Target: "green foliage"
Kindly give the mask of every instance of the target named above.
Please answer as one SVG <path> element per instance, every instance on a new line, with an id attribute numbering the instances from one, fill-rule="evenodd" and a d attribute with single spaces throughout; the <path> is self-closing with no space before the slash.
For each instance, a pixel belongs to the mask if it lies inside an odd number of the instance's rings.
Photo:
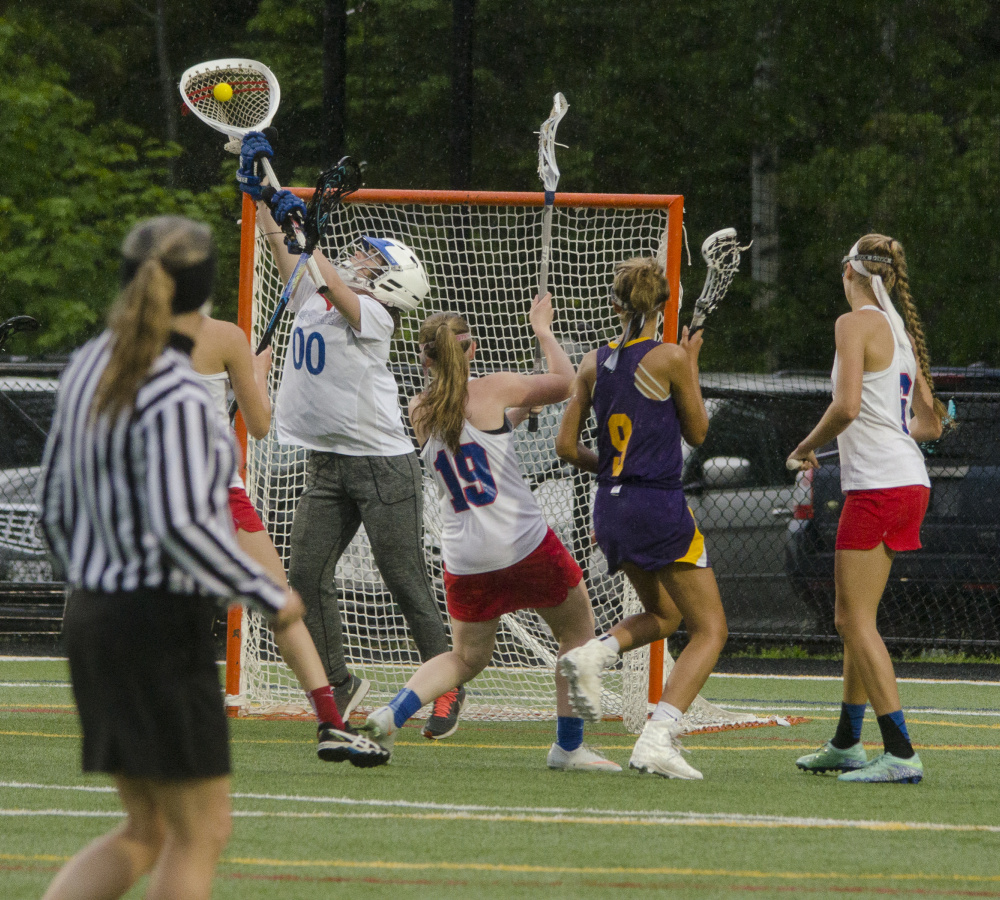
<path id="1" fill-rule="evenodd" d="M 780 273 L 772 294 L 750 279 L 750 258 L 711 325 L 704 357 L 709 368 L 827 367 L 832 356 L 832 322 L 843 307 L 837 262 L 856 237 L 872 229 L 895 236 L 907 247 L 914 297 L 926 320 L 931 356 L 937 364 L 1000 363 L 1000 330 L 994 294 L 1000 149 L 1000 6 L 990 0 L 848 0 L 837 4 L 785 4 L 770 0 L 676 0 L 668 5 L 650 0 L 479 0 L 475 5 L 472 187 L 479 189 L 538 190 L 535 132 L 561 90 L 571 105 L 559 131 L 560 191 L 677 193 L 685 195 L 685 221 L 693 248 L 717 228 L 733 225 L 748 239 L 752 231 L 751 157 L 761 151 L 777 162 Z M 3 185 L 4 261 L 18 269 L 16 286 L 0 292 L 3 311 L 30 289 L 52 297 L 61 272 L 27 264 L 39 254 L 41 233 L 61 241 L 60 267 L 79 267 L 58 303 L 64 317 L 47 339 L 69 343 L 73 324 L 88 315 L 93 328 L 113 284 L 114 246 L 129 218 L 159 205 L 198 209 L 214 223 L 234 219 L 233 160 L 222 151 L 222 138 L 191 117 L 177 119 L 176 80 L 187 65 L 228 55 L 259 59 L 274 69 L 282 86 L 277 169 L 285 183 L 310 184 L 333 161 L 323 133 L 324 0 L 164 0 L 65 0 L 57 5 L 23 0 L 6 15 L 1 61 L 6 72 L 0 123 L 9 137 L 0 153 L 18 188 Z M 348 14 L 346 152 L 369 163 L 365 181 L 373 188 L 445 188 L 450 186 L 452 7 L 450 0 L 357 0 Z M 684 276 L 689 298 L 699 290 L 704 271 L 697 257 Z M 235 233 L 227 231 L 223 249 L 232 255 L 223 285 L 234 286 Z M 161 9 L 165 50 L 158 56 L 154 24 Z"/>
<path id="2" fill-rule="evenodd" d="M 166 188 L 166 161 L 178 156 L 180 148 L 148 137 L 140 128 L 117 120 L 97 122 L 92 104 L 78 98 L 66 86 L 69 74 L 33 51 L 29 31 L 0 19 L 0 65 L 9 75 L 0 85 L 0 129 L 6 137 L 0 148 L 0 168 L 6 173 L 0 193 L 0 263 L 6 275 L 0 285 L 0 317 L 29 313 L 43 323 L 34 347 L 42 351 L 71 349 L 95 332 L 117 288 L 118 247 L 125 232 L 138 219 L 155 214 L 178 213 L 207 221 L 219 228 L 236 195 L 230 181 L 202 193 Z M 223 284 L 235 282 L 235 239 L 222 242 Z M 234 306 L 232 290 L 223 292 L 222 299 Z"/>

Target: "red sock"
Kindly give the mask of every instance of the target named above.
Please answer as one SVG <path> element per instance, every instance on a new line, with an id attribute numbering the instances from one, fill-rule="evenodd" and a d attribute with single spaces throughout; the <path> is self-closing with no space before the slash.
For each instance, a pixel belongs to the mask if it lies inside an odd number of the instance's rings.
<path id="1" fill-rule="evenodd" d="M 343 729 L 345 724 L 337 708 L 332 688 L 329 684 L 305 693 L 308 697 L 320 723 L 328 723 L 339 729 Z"/>

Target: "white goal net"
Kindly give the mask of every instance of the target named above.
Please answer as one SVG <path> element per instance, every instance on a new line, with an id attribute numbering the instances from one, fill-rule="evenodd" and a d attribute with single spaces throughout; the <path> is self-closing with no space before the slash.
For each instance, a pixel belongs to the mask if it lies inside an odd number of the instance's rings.
<path id="1" fill-rule="evenodd" d="M 427 269 L 432 291 L 420 310 L 404 316 L 391 361 L 403 406 L 423 386 L 414 337 L 423 317 L 437 310 L 455 310 L 467 318 L 479 343 L 474 374 L 501 369 L 531 370 L 534 344 L 526 315 L 537 285 L 543 194 L 507 195 L 359 191 L 340 209 L 324 249 L 331 258 L 363 234 L 397 238 L 412 248 Z M 561 195 L 554 210 L 549 284 L 556 312 L 554 332 L 576 364 L 586 350 L 613 337 L 617 323 L 609 300 L 614 264 L 632 255 L 658 256 L 666 265 L 675 299 L 678 295 L 682 198 Z M 369 710 L 390 700 L 421 662 L 404 621 L 379 576 L 362 526 L 339 563 L 337 577 L 348 668 L 373 684 L 361 710 Z M 593 603 L 598 633 L 623 615 L 628 597 L 621 576 L 608 576 L 604 560 L 590 539 L 591 480 L 559 462 L 553 447 L 562 407 L 548 407 L 542 414 L 537 432 L 518 428 L 517 446 L 523 469 L 549 523 L 583 567 Z M 467 718 L 510 720 L 555 717 L 553 673 L 556 647 L 549 629 L 533 611 L 503 616 L 492 664 L 468 685 Z M 287 563 L 292 515 L 304 482 L 304 450 L 278 444 L 272 435 L 248 444 L 247 489 L 281 555 Z M 293 675 L 279 658 L 268 628 L 253 614 L 244 614 L 238 694 L 228 700 L 250 714 L 289 711 L 308 705 Z M 246 287 L 252 265 L 252 295 L 241 291 L 241 314 L 252 313 L 252 342 L 255 346 L 283 289 L 265 240 L 244 234 L 243 248 L 254 247 L 253 260 L 243 259 Z M 647 715 L 648 676 L 644 654 L 633 653 L 605 678 L 604 710 L 638 730 Z M 447 624 L 441 573 L 436 488 L 426 479 L 424 501 L 426 559 L 443 617 Z M 272 397 L 277 388 L 288 349 L 291 315 L 282 321 L 273 341 Z"/>

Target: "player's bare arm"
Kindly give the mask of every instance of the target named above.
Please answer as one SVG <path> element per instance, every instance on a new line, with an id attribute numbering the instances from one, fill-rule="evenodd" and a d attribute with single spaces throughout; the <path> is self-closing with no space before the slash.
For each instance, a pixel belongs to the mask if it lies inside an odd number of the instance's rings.
<path id="1" fill-rule="evenodd" d="M 703 342 L 703 334 L 700 330 L 691 336 L 685 325 L 678 344 L 665 343 L 646 354 L 641 363 L 647 377 L 667 395 L 673 397 L 683 438 L 690 446 L 698 446 L 704 442 L 708 429 L 708 416 L 702 396 L 699 383 L 698 359 Z"/>
<path id="2" fill-rule="evenodd" d="M 913 418 L 909 425 L 909 433 L 914 440 L 918 442 L 933 441 L 939 439 L 943 432 L 943 424 L 941 418 L 934 409 L 933 394 L 919 365 L 916 370 L 915 388 L 913 392 L 912 402 Z M 907 334 L 912 346 L 913 342 L 912 337 Z M 913 345 L 915 356 L 917 350 Z"/>
<path id="3" fill-rule="evenodd" d="M 263 439 L 268 433 L 271 421 L 271 404 L 267 386 L 267 379 L 272 359 L 271 346 L 266 347 L 260 355 L 254 355 L 242 330 L 232 323 L 218 323 L 226 326 L 223 345 L 224 351 L 222 363 L 228 374 L 238 407 L 242 415 L 249 434 L 256 439 Z"/>
<path id="4" fill-rule="evenodd" d="M 546 363 L 547 373 L 520 377 L 539 380 L 535 382 L 525 382 L 519 385 L 513 381 L 504 389 L 509 389 L 511 398 L 526 392 L 529 399 L 507 403 L 506 408 L 511 410 L 508 417 L 514 426 L 520 424 L 528 415 L 531 409 L 565 400 L 570 391 L 575 372 L 571 361 L 551 331 L 554 312 L 551 303 L 551 292 L 541 296 L 535 295 L 528 317 Z M 531 395 L 533 391 L 539 391 L 546 399 L 534 399 Z"/>
<path id="5" fill-rule="evenodd" d="M 570 397 L 563 414 L 555 446 L 559 458 L 584 471 L 596 473 L 598 469 L 598 455 L 579 440 L 591 413 L 593 388 L 596 380 L 596 365 L 597 351 L 593 350 L 587 353 L 574 380 Z"/>
<path id="6" fill-rule="evenodd" d="M 329 289 L 326 299 L 333 307 L 337 308 L 352 327 L 356 329 L 360 328 L 361 316 L 361 305 L 357 295 L 345 284 L 334 266 L 320 250 L 314 250 L 313 257 Z M 258 226 L 267 239 L 282 281 L 287 282 L 294 270 L 298 257 L 290 253 L 284 243 L 284 233 L 274 220 L 269 207 L 262 201 L 257 201 Z"/>
<path id="7" fill-rule="evenodd" d="M 860 411 L 863 379 L 865 370 L 866 350 L 873 337 L 872 317 L 856 311 L 841 315 L 836 322 L 835 335 L 838 360 L 838 373 L 832 402 L 814 428 L 789 456 L 789 460 L 800 460 L 804 462 L 803 469 L 818 468 L 819 463 L 815 456 L 815 450 L 832 441 L 856 419 Z"/>
<path id="8" fill-rule="evenodd" d="M 420 420 L 418 412 L 424 398 L 423 392 L 410 398 L 408 402 L 408 413 L 410 422 L 413 428 L 418 445 L 421 447 L 425 444 L 429 436 L 429 432 Z"/>

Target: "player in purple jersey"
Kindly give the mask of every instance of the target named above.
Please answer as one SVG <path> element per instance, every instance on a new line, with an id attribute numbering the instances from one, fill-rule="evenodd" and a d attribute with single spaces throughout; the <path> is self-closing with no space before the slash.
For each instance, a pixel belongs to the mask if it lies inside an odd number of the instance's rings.
<path id="1" fill-rule="evenodd" d="M 630 762 L 630 767 L 672 778 L 701 779 L 702 775 L 682 758 L 676 739 L 683 729 L 681 718 L 710 675 L 727 637 L 725 616 L 703 539 L 681 490 L 682 438 L 695 447 L 703 442 L 709 421 L 698 383 L 698 358 L 703 338 L 684 329 L 679 345 L 657 342 L 658 315 L 669 297 L 669 286 L 654 258 L 633 258 L 617 265 L 614 280 L 615 308 L 623 322 L 623 335 L 617 343 L 589 352 L 582 361 L 555 445 L 559 457 L 599 477 L 594 510 L 595 535 L 612 571 L 623 570 L 635 588 L 645 611 L 622 620 L 603 636 L 565 654 L 559 664 L 569 683 L 574 706 L 586 719 L 600 719 L 601 673 L 616 662 L 618 654 L 669 636 L 684 620 L 690 639 L 671 672 L 660 701 L 636 743 Z M 592 407 L 597 421 L 597 454 L 579 441 Z"/>

